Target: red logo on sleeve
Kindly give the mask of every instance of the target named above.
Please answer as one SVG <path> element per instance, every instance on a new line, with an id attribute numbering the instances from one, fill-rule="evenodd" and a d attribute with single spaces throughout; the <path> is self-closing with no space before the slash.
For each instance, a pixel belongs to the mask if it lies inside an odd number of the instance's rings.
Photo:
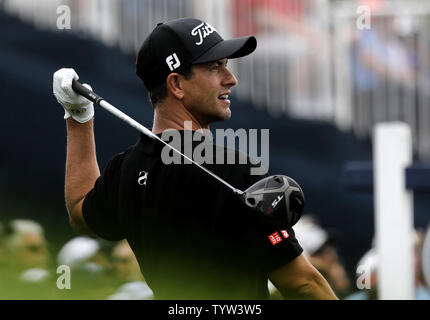
<path id="1" fill-rule="evenodd" d="M 285 230 L 281 230 L 282 235 L 285 239 L 289 237 L 289 235 L 287 231 Z"/>
<path id="2" fill-rule="evenodd" d="M 272 245 L 276 245 L 278 243 L 282 241 L 282 239 L 278 232 L 276 232 L 268 236 L 269 240 L 271 241 Z"/>

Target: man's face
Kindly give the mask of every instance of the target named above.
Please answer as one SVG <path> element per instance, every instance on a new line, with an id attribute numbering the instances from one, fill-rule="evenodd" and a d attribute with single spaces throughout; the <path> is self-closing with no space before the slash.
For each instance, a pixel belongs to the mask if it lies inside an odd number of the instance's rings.
<path id="1" fill-rule="evenodd" d="M 231 103 L 228 97 L 231 93 L 230 89 L 237 84 L 237 80 L 233 74 L 227 69 L 227 59 L 223 59 L 214 62 L 199 64 L 193 66 L 193 73 L 191 77 L 183 82 L 184 97 L 183 102 L 186 108 L 196 117 L 200 124 L 204 126 L 216 121 L 228 120 L 231 116 L 230 104 Z"/>

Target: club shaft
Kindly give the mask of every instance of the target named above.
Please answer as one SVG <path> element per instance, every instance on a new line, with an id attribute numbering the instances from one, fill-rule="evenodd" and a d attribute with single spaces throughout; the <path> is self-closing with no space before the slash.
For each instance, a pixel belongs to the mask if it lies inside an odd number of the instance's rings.
<path id="1" fill-rule="evenodd" d="M 122 120 L 142 133 L 150 137 L 159 141 L 176 152 L 189 161 L 200 168 L 213 177 L 231 189 L 236 193 L 243 194 L 243 191 L 239 190 L 235 188 L 225 181 L 213 173 L 194 161 L 190 158 L 179 151 L 163 140 L 148 129 L 124 113 L 106 101 L 102 99 L 99 103 L 99 106 L 110 112 Z"/>

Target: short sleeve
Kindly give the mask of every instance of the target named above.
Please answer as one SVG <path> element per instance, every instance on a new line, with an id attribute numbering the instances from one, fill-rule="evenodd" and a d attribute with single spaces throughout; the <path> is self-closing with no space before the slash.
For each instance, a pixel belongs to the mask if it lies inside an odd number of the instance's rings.
<path id="1" fill-rule="evenodd" d="M 295 236 L 293 228 L 287 226 L 287 221 L 280 219 L 276 219 L 268 217 L 247 207 L 243 204 L 247 211 L 249 227 L 253 231 L 251 234 L 251 241 L 254 242 L 258 259 L 261 259 L 263 268 L 267 272 L 273 271 L 298 257 L 303 251 Z M 248 175 L 247 182 L 251 185 L 269 176 L 267 173 L 263 175 Z M 258 166 L 262 165 L 258 162 Z"/>
<path id="2" fill-rule="evenodd" d="M 270 272 L 290 262 L 300 255 L 303 251 L 295 236 L 293 228 L 287 227 L 285 222 L 281 221 L 272 220 L 266 217 L 262 217 L 256 227 L 255 240 L 259 255 L 264 262 L 263 267 L 266 272 Z"/>
<path id="3" fill-rule="evenodd" d="M 124 232 L 121 227 L 119 216 L 118 203 L 120 179 L 120 168 L 124 154 L 118 154 L 111 160 L 109 162 L 103 173 L 96 181 L 93 189 L 88 192 L 84 200 L 82 210 L 84 219 L 91 230 L 103 239 L 114 241 L 120 240 L 124 238 Z"/>
<path id="4" fill-rule="evenodd" d="M 295 236 L 294 230 L 288 226 L 286 221 L 282 219 L 275 219 L 264 215 L 260 212 L 245 205 L 237 195 L 231 192 L 223 194 L 225 199 L 220 210 L 224 213 L 226 221 L 229 221 L 229 228 L 238 231 L 231 234 L 240 234 L 242 246 L 247 248 L 246 251 L 251 263 L 258 264 L 263 272 L 269 273 L 282 266 L 290 262 L 300 255 L 303 251 Z M 237 238 L 231 241 L 239 241 Z"/>

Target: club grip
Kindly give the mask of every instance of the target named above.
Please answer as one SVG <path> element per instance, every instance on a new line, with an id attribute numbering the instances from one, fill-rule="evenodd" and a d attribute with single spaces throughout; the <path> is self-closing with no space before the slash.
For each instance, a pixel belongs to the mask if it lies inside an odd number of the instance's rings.
<path id="1" fill-rule="evenodd" d="M 73 79 L 72 84 L 72 88 L 76 93 L 81 95 L 83 96 L 94 103 L 98 105 L 104 99 L 95 93 L 84 86 L 79 82 Z"/>

